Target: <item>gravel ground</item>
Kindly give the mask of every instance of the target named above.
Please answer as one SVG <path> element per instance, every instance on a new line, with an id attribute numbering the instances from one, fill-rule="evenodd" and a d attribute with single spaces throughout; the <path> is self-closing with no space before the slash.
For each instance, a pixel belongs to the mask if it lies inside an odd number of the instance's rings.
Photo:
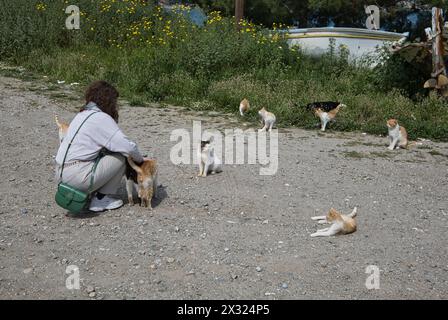
<path id="1" fill-rule="evenodd" d="M 259 176 L 259 165 L 225 165 L 223 173 L 198 179 L 196 165 L 172 165 L 169 155 L 174 142 L 169 141 L 172 129 L 185 128 L 191 130 L 192 120 L 203 120 L 203 127 L 220 129 L 251 126 L 236 120 L 237 116 L 190 112 L 172 106 L 132 107 L 121 104 L 120 124 L 126 134 L 138 142 L 143 152 L 159 159 L 159 198 L 152 213 L 145 208 L 125 206 L 121 209 L 96 215 L 69 216 L 53 202 L 56 186 L 53 173 L 54 156 L 58 146 L 57 130 L 53 118 L 55 111 L 64 119 L 71 120 L 81 103 L 79 92 L 66 85 L 55 86 L 45 81 L 29 81 L 0 77 L 0 173 L 0 299 L 7 299 L 357 299 L 448 299 L 448 266 L 447 243 L 448 219 L 448 144 L 426 141 L 410 150 L 388 152 L 386 138 L 353 133 L 307 131 L 294 128 L 281 129 L 279 135 L 279 169 L 275 176 Z M 358 231 L 350 235 L 327 238 L 311 238 L 309 234 L 320 228 L 309 217 L 324 214 L 331 206 L 347 213 L 358 205 Z M 81 285 L 79 290 L 66 289 L 66 268 L 70 265 L 79 266 Z M 380 268 L 380 289 L 368 290 L 365 285 L 369 264 Z"/>

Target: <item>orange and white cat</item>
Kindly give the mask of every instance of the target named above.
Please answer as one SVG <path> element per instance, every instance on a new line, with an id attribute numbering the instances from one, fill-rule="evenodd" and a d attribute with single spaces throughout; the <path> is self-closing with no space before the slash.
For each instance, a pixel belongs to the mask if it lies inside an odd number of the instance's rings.
<path id="1" fill-rule="evenodd" d="M 315 233 L 311 234 L 311 237 L 326 236 L 331 236 L 339 234 L 347 234 L 355 232 L 357 228 L 356 222 L 354 218 L 357 213 L 357 208 L 355 207 L 350 215 L 346 215 L 342 214 L 333 208 L 332 207 L 326 216 L 315 216 L 310 219 L 315 220 L 320 224 L 325 223 L 329 223 L 333 224 L 330 227 L 318 230 Z"/>
<path id="2" fill-rule="evenodd" d="M 134 185 L 136 185 L 141 206 L 148 207 L 152 210 L 151 199 L 156 195 L 157 189 L 157 178 L 158 174 L 157 161 L 153 159 L 144 158 L 143 163 L 139 166 L 133 161 L 131 157 L 128 157 L 128 163 L 130 167 L 127 167 L 126 174 L 127 181 L 126 186 L 128 197 L 129 205 L 134 205 L 133 196 L 133 189 Z"/>
<path id="3" fill-rule="evenodd" d="M 315 115 L 320 118 L 321 124 L 321 131 L 325 131 L 326 127 L 329 122 L 334 120 L 337 114 L 340 110 L 342 108 L 347 106 L 343 104 L 339 104 L 337 107 L 327 112 L 325 111 L 321 108 L 315 108 L 314 111 Z"/>
<path id="4" fill-rule="evenodd" d="M 271 131 L 276 121 L 276 117 L 273 113 L 268 111 L 263 107 L 259 112 L 258 112 L 262 120 L 262 124 L 264 124 L 263 128 L 258 131 Z"/>
<path id="5" fill-rule="evenodd" d="M 245 98 L 240 102 L 239 109 L 241 116 L 242 116 L 249 111 L 250 107 L 249 101 Z"/>
<path id="6" fill-rule="evenodd" d="M 396 119 L 390 119 L 387 121 L 388 133 L 389 141 L 390 143 L 388 147 L 389 150 L 393 150 L 396 148 L 407 148 L 408 144 L 408 137 L 407 132 L 405 128 L 399 125 Z"/>
<path id="7" fill-rule="evenodd" d="M 59 139 L 60 143 L 61 143 L 63 139 L 66 135 L 69 127 L 69 124 L 61 121 L 60 122 L 58 117 L 55 113 L 55 121 L 59 129 Z"/>

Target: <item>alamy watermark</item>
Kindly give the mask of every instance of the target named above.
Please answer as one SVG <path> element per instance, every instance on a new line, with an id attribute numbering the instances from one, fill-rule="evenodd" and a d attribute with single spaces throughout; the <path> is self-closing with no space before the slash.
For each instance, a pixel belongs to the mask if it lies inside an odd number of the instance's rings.
<path id="1" fill-rule="evenodd" d="M 80 10 L 78 6 L 74 5 L 71 5 L 66 8 L 65 13 L 71 15 L 66 19 L 65 24 L 67 29 L 70 30 L 79 30 L 80 28 Z"/>
<path id="2" fill-rule="evenodd" d="M 378 266 L 374 265 L 370 265 L 366 267 L 365 273 L 369 276 L 366 278 L 365 285 L 368 290 L 375 289 L 380 289 L 380 270 Z"/>
<path id="3" fill-rule="evenodd" d="M 171 162 L 176 165 L 183 164 L 199 164 L 197 156 L 197 149 L 201 141 L 206 140 L 210 140 L 215 153 L 222 161 L 224 165 L 243 164 L 261 164 L 259 175 L 274 175 L 278 169 L 278 130 L 272 130 L 271 132 L 257 131 L 250 129 L 244 130 L 237 128 L 224 130 L 224 136 L 219 130 L 208 130 L 202 131 L 201 121 L 193 121 L 192 137 L 189 130 L 185 129 L 176 129 L 171 132 L 170 141 L 177 143 L 171 148 L 170 157 Z"/>
<path id="4" fill-rule="evenodd" d="M 79 290 L 80 288 L 80 274 L 79 267 L 75 265 L 70 265 L 66 267 L 65 273 L 69 275 L 66 279 L 65 284 L 67 289 L 70 290 Z"/>
<path id="5" fill-rule="evenodd" d="M 380 10 L 378 6 L 374 5 L 370 5 L 365 7 L 365 11 L 368 15 L 368 17 L 366 21 L 366 28 L 372 30 L 379 30 L 380 28 Z"/>

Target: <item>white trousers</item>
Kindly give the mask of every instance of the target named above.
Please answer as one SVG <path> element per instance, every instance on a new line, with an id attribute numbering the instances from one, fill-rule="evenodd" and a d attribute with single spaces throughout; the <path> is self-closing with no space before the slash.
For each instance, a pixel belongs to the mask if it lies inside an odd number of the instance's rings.
<path id="1" fill-rule="evenodd" d="M 95 172 L 93 186 L 91 191 L 97 191 L 103 194 L 117 194 L 124 176 L 126 167 L 126 160 L 124 156 L 118 153 L 111 154 L 107 154 L 100 159 Z M 92 171 L 95 161 L 89 161 L 87 162 L 81 162 L 65 167 L 63 171 L 62 182 L 67 184 L 82 191 L 87 192 L 89 187 Z M 59 182 L 60 168 L 59 166 L 56 171 L 57 177 Z"/>

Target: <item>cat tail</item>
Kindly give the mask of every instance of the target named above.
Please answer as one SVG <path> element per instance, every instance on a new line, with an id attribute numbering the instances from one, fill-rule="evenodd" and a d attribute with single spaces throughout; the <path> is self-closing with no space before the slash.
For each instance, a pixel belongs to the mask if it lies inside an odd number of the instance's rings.
<path id="1" fill-rule="evenodd" d="M 131 157 L 127 157 L 127 160 L 129 164 L 136 172 L 141 174 L 142 173 L 142 169 L 133 161 Z"/>
<path id="2" fill-rule="evenodd" d="M 59 118 L 57 114 L 54 114 L 54 118 L 56 123 L 59 128 L 63 127 L 62 126 L 62 124 L 59 120 Z"/>
<path id="3" fill-rule="evenodd" d="M 353 218 L 357 216 L 357 207 L 354 207 L 353 211 L 349 215 L 350 218 Z"/>
<path id="4" fill-rule="evenodd" d="M 410 149 L 412 147 L 419 146 L 417 145 L 422 145 L 422 143 L 420 142 L 415 141 L 411 141 L 406 145 L 406 149 Z"/>

